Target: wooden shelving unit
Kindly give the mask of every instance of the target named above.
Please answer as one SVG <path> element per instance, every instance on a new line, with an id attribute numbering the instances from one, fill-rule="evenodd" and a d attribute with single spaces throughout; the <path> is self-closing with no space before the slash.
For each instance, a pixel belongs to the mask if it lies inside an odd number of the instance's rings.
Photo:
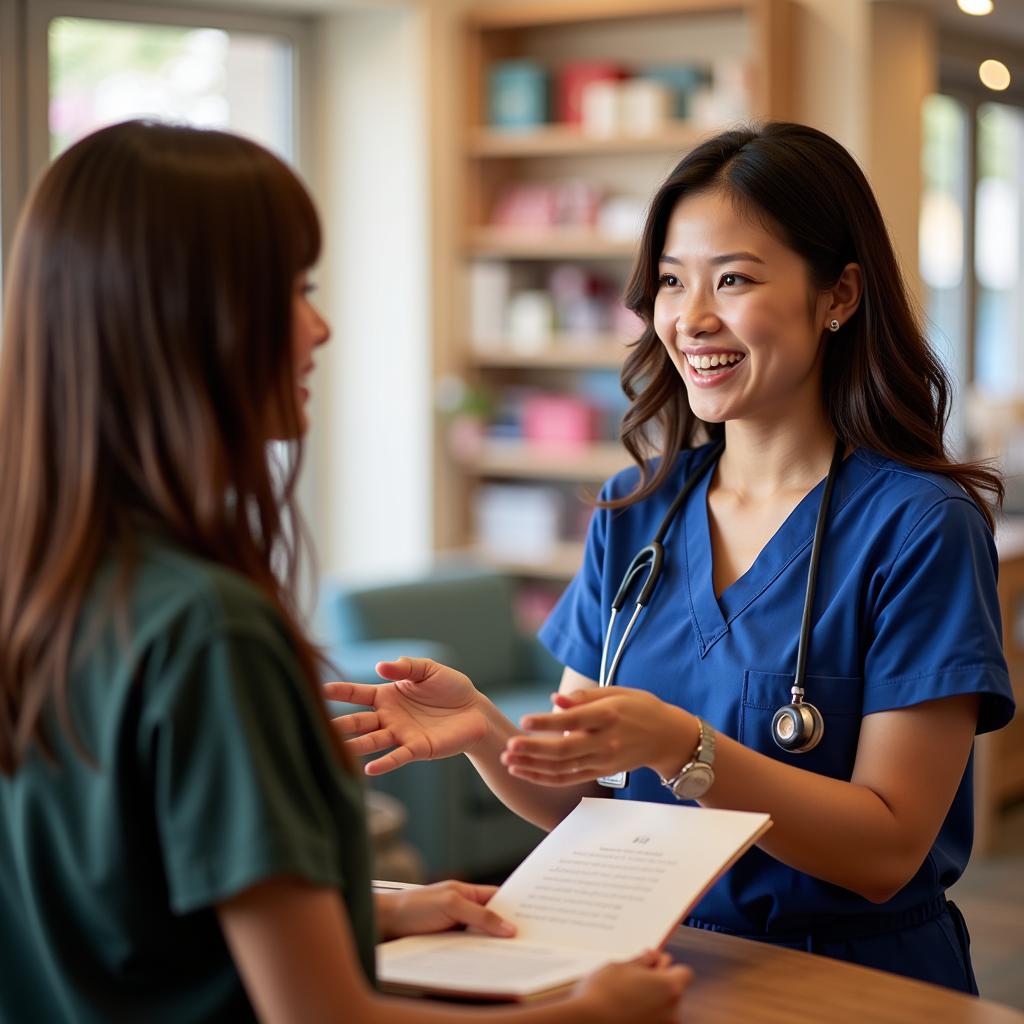
<path id="1" fill-rule="evenodd" d="M 677 153 L 687 151 L 709 131 L 682 121 L 655 134 L 645 135 L 602 135 L 588 134 L 571 127 L 555 125 L 525 132 L 515 132 L 481 129 L 471 135 L 468 147 L 469 155 L 479 158 L 521 158 L 556 156 L 661 153 Z"/>
<path id="2" fill-rule="evenodd" d="M 566 445 L 562 446 L 533 444 L 529 442 L 494 441 L 486 444 L 479 457 L 466 463 L 467 470 L 481 477 L 527 480 L 558 480 L 580 482 L 601 482 L 630 465 L 629 456 L 617 442 L 597 442 L 582 446 Z"/>
<path id="3" fill-rule="evenodd" d="M 614 60 L 642 74 L 646 67 L 661 64 L 709 64 L 716 57 L 746 59 L 754 74 L 752 118 L 790 116 L 790 75 L 792 64 L 792 0 L 512 0 L 480 3 L 463 12 L 456 49 L 463 73 L 452 82 L 451 95 L 464 105 L 460 121 L 435 148 L 435 165 L 442 184 L 434 200 L 453 215 L 442 222 L 434 276 L 438 294 L 435 359 L 438 376 L 457 376 L 486 388 L 530 386 L 570 392 L 597 373 L 614 375 L 622 365 L 630 338 L 596 332 L 586 336 L 554 333 L 545 345 L 523 350 L 512 338 L 471 336 L 468 269 L 476 261 L 504 262 L 518 280 L 541 282 L 556 263 L 574 264 L 624 284 L 639 238 L 568 229 L 528 230 L 494 226 L 492 215 L 499 198 L 510 185 L 578 178 L 645 201 L 679 158 L 717 127 L 685 120 L 670 121 L 648 134 L 595 134 L 567 124 L 549 124 L 524 130 L 498 130 L 487 123 L 487 76 L 493 62 L 519 58 L 533 59 L 555 73 L 566 63 L 579 60 Z M 568 448 L 495 439 L 469 459 L 439 447 L 436 459 L 435 544 L 439 551 L 467 553 L 525 579 L 562 583 L 577 571 L 583 549 L 577 535 L 557 540 L 543 560 L 509 557 L 482 549 L 473 533 L 474 495 L 482 484 L 555 486 L 563 493 L 594 493 L 602 481 L 630 464 L 629 455 L 612 439 Z"/>
<path id="4" fill-rule="evenodd" d="M 537 351 L 524 352 L 517 350 L 515 341 L 499 339 L 474 339 L 468 358 L 471 365 L 483 369 L 514 369 L 547 370 L 570 369 L 603 369 L 616 370 L 620 368 L 628 350 L 629 340 L 613 335 L 599 335 L 579 336 L 554 334 L 548 347 Z"/>
<path id="5" fill-rule="evenodd" d="M 479 227 L 470 229 L 466 247 L 472 256 L 538 261 L 567 260 L 630 260 L 636 248 L 636 239 L 609 238 L 593 232 L 566 230 L 525 231 L 502 228 Z"/>

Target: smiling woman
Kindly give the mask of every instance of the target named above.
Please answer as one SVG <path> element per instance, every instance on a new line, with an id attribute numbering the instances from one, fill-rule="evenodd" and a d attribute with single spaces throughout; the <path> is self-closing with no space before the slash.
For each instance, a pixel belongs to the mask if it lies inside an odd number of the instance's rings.
<path id="1" fill-rule="evenodd" d="M 659 265 L 659 284 L 654 311 L 654 328 L 686 385 L 691 411 L 704 422 L 744 421 L 750 423 L 779 416 L 779 403 L 808 409 L 816 420 L 808 429 L 821 428 L 824 413 L 816 397 L 823 354 L 822 325 L 838 317 L 847 321 L 860 296 L 860 270 L 855 264 L 844 268 L 836 289 L 820 293 L 813 292 L 804 260 L 731 196 L 721 190 L 690 195 L 678 203 L 671 216 Z"/>
<path id="2" fill-rule="evenodd" d="M 528 715 L 519 730 L 460 674 L 432 663 L 402 661 L 378 667 L 395 685 L 374 688 L 374 711 L 338 727 L 360 754 L 396 747 L 371 764 L 374 775 L 421 757 L 442 737 L 446 754 L 464 749 L 493 790 L 524 817 L 550 828 L 584 796 L 613 786 L 615 797 L 770 812 L 775 826 L 700 902 L 690 925 L 800 948 L 976 993 L 965 923 L 944 892 L 962 873 L 971 844 L 973 736 L 1006 725 L 1015 710 L 1001 646 L 992 525 L 1003 485 L 988 467 L 950 460 L 943 435 L 950 387 L 911 310 L 884 222 L 864 175 L 840 144 L 808 126 L 774 123 L 722 133 L 687 155 L 653 197 L 626 299 L 646 326 L 623 366 L 622 386 L 631 403 L 621 434 L 638 465 L 607 481 L 589 531 L 583 565 L 540 633 L 565 670 L 553 713 Z M 661 570 L 656 590 L 638 583 L 648 565 Z"/>

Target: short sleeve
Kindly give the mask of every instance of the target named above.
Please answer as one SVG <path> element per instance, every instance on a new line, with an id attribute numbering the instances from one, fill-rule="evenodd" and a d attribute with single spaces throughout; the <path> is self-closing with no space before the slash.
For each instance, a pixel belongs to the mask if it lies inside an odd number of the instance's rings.
<path id="1" fill-rule="evenodd" d="M 288 646 L 263 633 L 219 631 L 195 646 L 175 671 L 162 670 L 140 723 L 140 759 L 150 786 L 172 909 L 181 913 L 208 906 L 273 876 L 292 875 L 317 885 L 343 888 L 341 843 L 360 841 L 358 793 L 348 793 L 352 827 L 350 836 L 342 834 L 343 770 L 330 743 L 327 724 L 320 718 Z"/>
<path id="2" fill-rule="evenodd" d="M 597 680 L 600 669 L 600 654 L 603 640 L 602 627 L 603 618 L 601 601 L 607 531 L 610 510 L 598 507 L 592 516 L 586 539 L 582 566 L 543 625 L 538 635 L 541 642 L 558 661 L 589 678 Z M 599 500 L 606 498 L 607 485 L 602 491 Z"/>
<path id="3" fill-rule="evenodd" d="M 863 714 L 905 707 L 933 699 L 973 693 L 981 694 L 978 733 L 994 730 L 1008 723 L 1014 715 L 1014 701 L 1002 648 L 1001 619 L 997 591 L 998 560 L 992 535 L 978 508 L 966 498 L 946 497 L 928 509 L 913 526 L 878 588 L 865 662 Z"/>

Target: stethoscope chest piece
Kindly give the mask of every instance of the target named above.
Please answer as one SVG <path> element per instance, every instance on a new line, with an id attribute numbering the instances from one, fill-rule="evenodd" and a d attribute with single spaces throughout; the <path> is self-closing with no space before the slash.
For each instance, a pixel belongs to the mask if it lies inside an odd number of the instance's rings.
<path id="1" fill-rule="evenodd" d="M 821 741 L 824 731 L 824 720 L 822 714 L 814 705 L 804 702 L 801 697 L 795 696 L 793 702 L 778 709 L 773 717 L 771 730 L 773 739 L 778 746 L 790 753 L 803 753 L 814 749 Z"/>

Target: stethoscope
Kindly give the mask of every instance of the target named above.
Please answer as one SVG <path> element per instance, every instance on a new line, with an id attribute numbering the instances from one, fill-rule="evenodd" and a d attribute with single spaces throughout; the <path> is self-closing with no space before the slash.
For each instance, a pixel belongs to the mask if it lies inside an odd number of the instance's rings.
<path id="1" fill-rule="evenodd" d="M 648 604 L 662 573 L 664 562 L 663 539 L 693 489 L 722 453 L 725 443 L 724 439 L 716 443 L 695 471 L 691 474 L 666 512 L 651 543 L 637 553 L 627 569 L 613 600 L 602 651 L 599 679 L 599 687 L 612 686 L 626 644 L 643 609 Z M 841 439 L 837 441 L 817 515 L 811 551 L 799 638 L 795 679 L 789 704 L 778 709 L 773 717 L 771 731 L 775 744 L 790 753 L 804 753 L 819 745 L 824 732 L 824 720 L 820 710 L 803 699 L 813 606 L 822 542 L 830 499 L 845 447 Z M 635 607 L 616 648 L 609 667 L 608 658 L 614 623 L 637 579 L 646 572 L 646 576 L 637 597 Z M 623 771 L 597 780 L 608 788 L 624 788 L 628 781 L 628 772 Z"/>

